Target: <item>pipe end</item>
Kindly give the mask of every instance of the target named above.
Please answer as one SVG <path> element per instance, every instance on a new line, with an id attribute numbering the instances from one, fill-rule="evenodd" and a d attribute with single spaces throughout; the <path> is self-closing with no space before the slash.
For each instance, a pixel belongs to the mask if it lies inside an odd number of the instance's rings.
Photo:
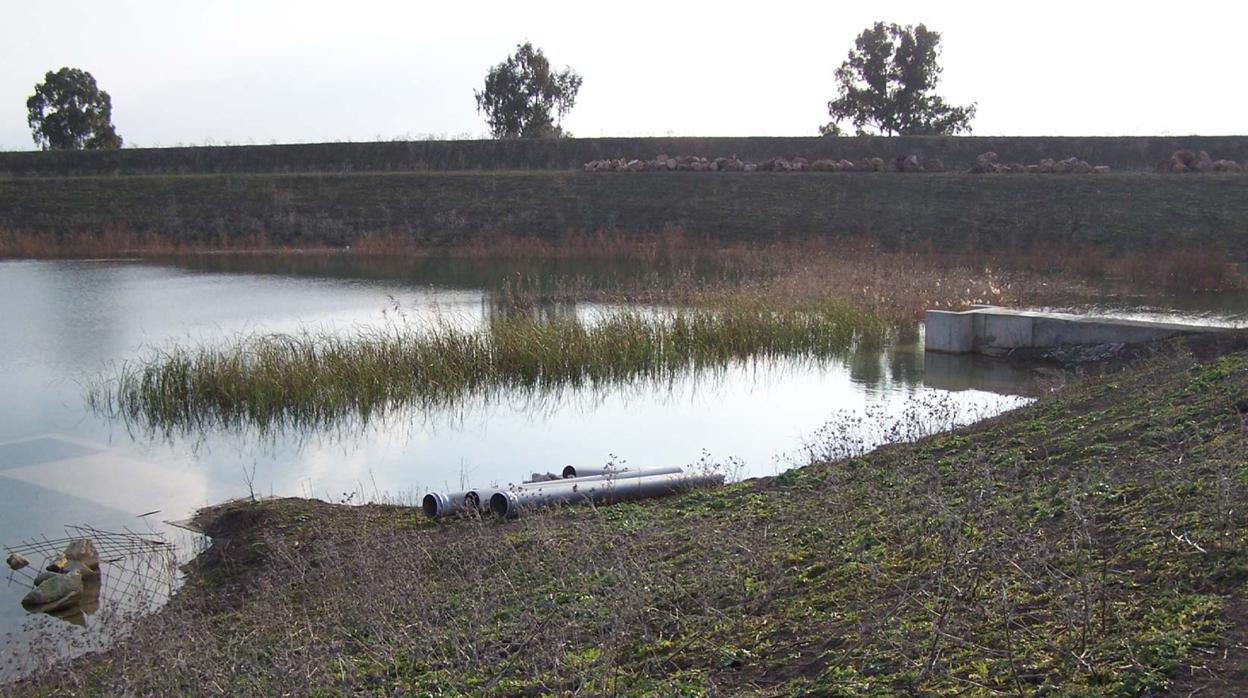
<path id="1" fill-rule="evenodd" d="M 489 501 L 489 507 L 491 512 L 498 518 L 514 518 L 517 514 L 515 495 L 509 492 L 500 491 L 492 495 Z"/>
<path id="2" fill-rule="evenodd" d="M 575 466 L 571 465 L 566 465 L 562 471 L 562 476 L 564 479 L 577 478 L 577 472 Z"/>
<path id="3" fill-rule="evenodd" d="M 425 515 L 431 519 L 436 518 L 446 513 L 447 504 L 449 503 L 445 495 L 441 493 L 428 493 L 422 500 L 422 510 Z"/>

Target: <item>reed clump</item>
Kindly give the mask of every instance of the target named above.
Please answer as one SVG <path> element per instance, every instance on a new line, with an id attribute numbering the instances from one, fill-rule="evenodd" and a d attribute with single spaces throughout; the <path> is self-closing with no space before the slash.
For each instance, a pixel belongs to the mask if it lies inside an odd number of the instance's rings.
<path id="1" fill-rule="evenodd" d="M 659 310 L 621 310 L 593 320 L 559 316 L 539 318 L 524 312 L 494 314 L 481 329 L 465 329 L 443 320 L 423 324 L 359 329 L 348 335 L 307 333 L 246 336 L 224 345 L 194 348 L 172 347 L 121 365 L 113 375 L 88 388 L 89 405 L 97 411 L 159 433 L 218 427 L 328 427 L 347 417 L 366 422 L 401 406 L 434 407 L 497 394 L 614 385 L 646 379 L 665 380 L 681 372 L 753 358 L 839 355 L 861 344 L 887 341 L 898 327 L 859 306 L 833 301 L 775 308 L 758 301 L 741 300 L 721 307 Z"/>

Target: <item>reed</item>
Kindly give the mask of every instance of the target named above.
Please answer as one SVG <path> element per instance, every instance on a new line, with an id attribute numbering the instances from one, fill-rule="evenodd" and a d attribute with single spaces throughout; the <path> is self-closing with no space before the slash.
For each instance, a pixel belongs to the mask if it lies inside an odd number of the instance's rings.
<path id="1" fill-rule="evenodd" d="M 899 328 L 870 311 L 846 302 L 831 301 L 775 308 L 758 301 L 740 300 L 719 307 L 658 310 L 621 310 L 590 322 L 569 316 L 537 318 L 524 312 L 495 314 L 480 330 L 463 329 L 444 321 L 358 330 L 345 336 L 313 333 L 245 336 L 225 345 L 195 348 L 172 347 L 120 366 L 113 375 L 88 386 L 88 402 L 94 410 L 150 431 L 164 433 L 218 428 L 327 428 L 352 418 L 367 422 L 406 405 L 424 409 L 454 404 L 471 397 L 490 398 L 502 392 L 544 391 L 570 387 L 604 387 L 642 380 L 667 380 L 682 372 L 752 358 L 838 355 L 862 344 L 887 341 Z"/>

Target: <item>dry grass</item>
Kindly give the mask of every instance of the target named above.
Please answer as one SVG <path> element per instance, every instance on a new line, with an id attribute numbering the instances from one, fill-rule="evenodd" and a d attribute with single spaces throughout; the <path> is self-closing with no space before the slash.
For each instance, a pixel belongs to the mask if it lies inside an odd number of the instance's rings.
<path id="1" fill-rule="evenodd" d="M 352 693 L 466 696 L 589 695 L 651 696 L 932 695 L 1158 695 L 1180 676 L 1188 689 L 1232 696 L 1245 687 L 1223 660 L 1228 630 L 1248 621 L 1233 600 L 1248 579 L 1248 502 L 1248 342 L 1242 337 L 1193 339 L 1168 353 L 976 426 L 850 458 L 835 424 L 811 466 L 776 477 L 660 501 L 563 510 L 503 524 L 471 519 L 431 525 L 407 507 L 342 507 L 300 500 L 233 503 L 204 515 L 216 542 L 174 602 L 105 654 L 85 658 L 8 689 L 14 694 L 338 695 Z"/>

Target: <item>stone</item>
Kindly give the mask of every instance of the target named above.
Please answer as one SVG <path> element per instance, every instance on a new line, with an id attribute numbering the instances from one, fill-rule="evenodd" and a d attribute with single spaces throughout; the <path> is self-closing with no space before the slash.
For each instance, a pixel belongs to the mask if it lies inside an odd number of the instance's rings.
<path id="1" fill-rule="evenodd" d="M 758 166 L 754 163 L 745 163 L 742 168 L 744 172 L 753 172 L 757 170 Z"/>
<path id="2" fill-rule="evenodd" d="M 1056 164 L 1055 160 L 1048 158 L 1044 158 L 1039 161 L 1038 166 L 1038 171 L 1041 173 L 1053 173 L 1055 170 Z"/>
<path id="3" fill-rule="evenodd" d="M 1244 170 L 1239 164 L 1233 161 L 1224 159 L 1213 162 L 1211 169 L 1213 172 L 1224 173 L 1240 173 Z"/>
<path id="4" fill-rule="evenodd" d="M 996 153 L 992 151 L 988 151 L 977 156 L 972 171 L 976 173 L 988 173 L 997 171 L 998 157 Z"/>
<path id="5" fill-rule="evenodd" d="M 9 566 L 11 570 L 19 570 L 28 566 L 29 562 L 25 557 L 17 553 L 10 553 L 6 560 L 7 565 Z"/>
<path id="6" fill-rule="evenodd" d="M 912 154 L 904 157 L 897 158 L 895 162 L 895 168 L 900 172 L 919 172 L 923 170 L 921 163 L 916 155 Z"/>
<path id="7" fill-rule="evenodd" d="M 943 161 L 938 158 L 930 158 L 923 162 L 923 167 L 926 172 L 944 172 L 945 168 Z"/>
<path id="8" fill-rule="evenodd" d="M 1092 167 L 1092 174 L 1108 174 L 1111 170 L 1109 166 L 1101 165 L 1096 166 Z"/>
<path id="9" fill-rule="evenodd" d="M 870 159 L 871 171 L 878 172 L 883 172 L 887 171 L 887 166 L 885 161 L 882 158 L 876 157 Z"/>
<path id="10" fill-rule="evenodd" d="M 28 610 L 43 612 L 51 612 L 65 608 L 77 601 L 84 589 L 83 577 L 79 571 L 75 570 L 64 574 L 54 574 L 44 579 L 21 600 L 22 606 Z"/>

